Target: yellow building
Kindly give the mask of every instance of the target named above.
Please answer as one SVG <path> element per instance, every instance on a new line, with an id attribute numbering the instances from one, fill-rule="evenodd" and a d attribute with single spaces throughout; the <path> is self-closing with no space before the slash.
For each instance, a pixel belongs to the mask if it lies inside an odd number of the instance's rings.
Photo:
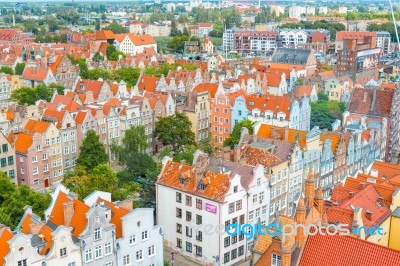
<path id="1" fill-rule="evenodd" d="M 389 239 L 389 248 L 395 249 L 400 251 L 400 206 L 394 210 L 390 218 L 390 222 Z"/>

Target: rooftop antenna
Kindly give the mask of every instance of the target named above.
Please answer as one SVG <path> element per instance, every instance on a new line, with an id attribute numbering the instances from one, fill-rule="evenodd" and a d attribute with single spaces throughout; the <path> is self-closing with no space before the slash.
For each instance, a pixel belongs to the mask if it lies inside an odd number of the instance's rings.
<path id="1" fill-rule="evenodd" d="M 395 19 L 393 7 L 392 0 L 389 0 L 391 12 L 392 18 L 394 25 L 396 37 L 398 48 L 399 50 L 400 48 L 400 43 L 398 33 L 396 20 Z"/>

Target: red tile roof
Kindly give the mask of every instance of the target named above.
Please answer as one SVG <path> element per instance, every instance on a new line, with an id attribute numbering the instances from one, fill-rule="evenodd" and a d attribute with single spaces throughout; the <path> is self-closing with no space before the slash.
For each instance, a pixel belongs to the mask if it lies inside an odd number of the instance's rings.
<path id="1" fill-rule="evenodd" d="M 64 218 L 64 203 L 71 202 L 72 200 L 73 204 L 74 212 L 71 220 L 69 226 L 75 229 L 73 231 L 73 236 L 78 237 L 82 232 L 85 229 L 87 221 L 86 217 L 86 213 L 89 211 L 90 207 L 85 204 L 77 199 L 70 199 L 68 195 L 63 192 L 60 192 L 57 198 L 52 211 L 50 215 L 50 221 L 59 226 L 61 225 L 65 225 Z"/>
<path id="2" fill-rule="evenodd" d="M 8 242 L 10 240 L 13 238 L 13 235 L 11 231 L 8 227 L 4 227 L 0 228 L 0 265 L 5 265 L 5 261 L 4 258 L 8 254 L 10 250 Z"/>
<path id="3" fill-rule="evenodd" d="M 391 109 L 394 92 L 393 90 L 379 90 L 359 88 L 354 88 L 352 96 L 348 105 L 348 109 L 350 113 L 373 115 L 384 117 L 390 116 L 390 109 Z"/>
<path id="4" fill-rule="evenodd" d="M 49 122 L 39 121 L 34 120 L 30 119 L 25 126 L 25 130 L 26 130 L 33 133 L 38 133 L 42 134 L 43 133 L 49 128 L 50 124 Z"/>
<path id="5" fill-rule="evenodd" d="M 155 92 L 158 82 L 161 79 L 155 76 L 145 75 L 146 74 L 142 75 L 138 83 L 138 90 L 142 91 Z"/>
<path id="6" fill-rule="evenodd" d="M 43 81 L 46 77 L 48 72 L 48 68 L 34 67 L 26 67 L 23 72 L 21 76 L 22 79 L 33 80 L 39 81 Z"/>
<path id="7" fill-rule="evenodd" d="M 318 234 L 314 236 L 309 236 L 303 251 L 300 261 L 299 266 L 356 266 L 354 265 L 373 266 L 381 265 L 390 266 L 398 266 L 400 259 L 400 252 L 386 247 L 368 242 L 354 237 L 337 235 L 331 236 L 328 235 L 324 236 Z"/>
<path id="8" fill-rule="evenodd" d="M 336 35 L 336 39 L 337 41 L 341 41 L 345 39 L 356 39 L 361 42 L 364 41 L 364 37 L 370 36 L 372 37 L 376 37 L 376 32 L 367 32 L 349 31 L 338 31 Z"/>
<path id="9" fill-rule="evenodd" d="M 292 129 L 285 129 L 289 131 L 288 132 L 286 139 L 284 132 L 285 128 L 279 127 L 275 127 L 271 125 L 263 124 L 259 128 L 258 132 L 254 132 L 259 136 L 265 138 L 273 138 L 274 132 L 275 131 L 279 140 L 283 140 L 288 141 L 292 143 L 295 143 L 296 137 L 297 135 L 299 137 L 299 141 L 302 148 L 306 148 L 306 139 L 307 131 L 296 130 Z"/>
<path id="10" fill-rule="evenodd" d="M 209 182 L 204 191 L 199 189 L 198 189 L 195 175 L 193 167 L 185 164 L 181 164 L 176 162 L 169 161 L 166 164 L 161 173 L 157 182 L 158 184 L 177 189 L 184 192 L 196 195 L 207 198 L 211 200 L 219 202 L 223 202 L 226 194 L 228 192 L 230 185 L 229 176 L 227 175 L 207 170 L 205 172 L 202 178 L 208 182 Z M 180 183 L 180 179 L 181 175 L 185 179 L 185 183 L 183 184 Z"/>
<path id="11" fill-rule="evenodd" d="M 95 34 L 96 41 L 97 40 L 104 40 L 115 39 L 115 34 L 110 30 L 100 30 L 102 31 L 97 31 Z"/>
<path id="12" fill-rule="evenodd" d="M 55 119 L 53 120 L 57 128 L 59 128 L 61 127 L 64 116 L 64 113 L 56 110 L 46 109 L 43 115 L 44 116 L 47 118 Z"/>
<path id="13" fill-rule="evenodd" d="M 286 114 L 286 120 L 290 120 L 290 107 L 292 103 L 288 95 L 286 94 L 282 96 L 268 95 L 264 95 L 260 96 L 255 94 L 246 96 L 246 105 L 248 110 L 252 110 L 256 109 L 260 110 L 263 114 L 265 111 L 271 111 L 275 114 L 282 112 Z"/>
<path id="14" fill-rule="evenodd" d="M 193 90 L 193 92 L 198 93 L 204 92 L 208 91 L 211 99 L 214 99 L 215 97 L 215 95 L 218 89 L 218 84 L 216 83 L 199 83 Z"/>

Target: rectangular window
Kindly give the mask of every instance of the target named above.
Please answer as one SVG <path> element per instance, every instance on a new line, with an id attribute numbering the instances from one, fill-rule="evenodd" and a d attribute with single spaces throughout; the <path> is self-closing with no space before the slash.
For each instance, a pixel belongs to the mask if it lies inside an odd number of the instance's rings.
<path id="1" fill-rule="evenodd" d="M 201 225 L 202 223 L 202 216 L 200 215 L 196 215 L 196 223 L 197 225 Z"/>
<path id="2" fill-rule="evenodd" d="M 202 210 L 202 200 L 200 199 L 196 199 L 196 208 L 200 210 Z"/>
<path id="3" fill-rule="evenodd" d="M 136 244 L 136 235 L 131 235 L 129 239 L 129 244 L 131 245 Z"/>
<path id="4" fill-rule="evenodd" d="M 67 142 L 68 140 L 68 134 L 67 133 L 63 133 L 63 138 L 64 142 Z"/>
<path id="5" fill-rule="evenodd" d="M 142 234 L 142 241 L 144 241 L 148 240 L 148 231 L 146 230 L 147 231 L 143 231 Z"/>
<path id="6" fill-rule="evenodd" d="M 7 162 L 6 158 L 1 158 L 0 163 L 1 161 L 1 167 L 3 167 L 7 166 Z"/>
<path id="7" fill-rule="evenodd" d="M 230 214 L 234 212 L 235 210 L 235 203 L 229 203 L 229 207 L 228 212 Z"/>
<path id="8" fill-rule="evenodd" d="M 98 246 L 96 246 L 95 249 L 95 259 L 98 259 L 102 257 L 103 256 L 102 253 L 102 246 L 100 245 Z"/>
<path id="9" fill-rule="evenodd" d="M 148 250 L 148 256 L 150 257 L 155 255 L 155 249 L 154 245 L 153 245 L 149 247 Z"/>
<path id="10" fill-rule="evenodd" d="M 71 148 L 71 153 L 75 153 L 76 151 L 76 145 L 72 145 Z"/>
<path id="11" fill-rule="evenodd" d="M 123 256 L 123 265 L 126 266 L 127 265 L 131 265 L 131 262 L 130 255 L 127 255 Z"/>
<path id="12" fill-rule="evenodd" d="M 182 240 L 178 238 L 177 239 L 177 246 L 178 248 L 182 248 Z"/>
<path id="13" fill-rule="evenodd" d="M 17 265 L 20 266 L 27 266 L 27 259 L 22 260 L 18 261 Z"/>
<path id="14" fill-rule="evenodd" d="M 186 228 L 186 236 L 191 237 L 192 237 L 192 228 L 189 228 L 187 225 Z"/>
<path id="15" fill-rule="evenodd" d="M 281 256 L 274 254 L 272 254 L 271 262 L 271 266 L 281 266 Z"/>
<path id="16" fill-rule="evenodd" d="M 140 250 L 136 252 L 136 261 L 140 261 L 143 260 L 143 254 L 142 250 Z"/>
<path id="17" fill-rule="evenodd" d="M 94 240 L 98 240 L 101 239 L 101 229 L 102 228 L 98 227 L 94 229 Z"/>
<path id="18" fill-rule="evenodd" d="M 112 253 L 112 249 L 110 241 L 108 244 L 107 242 L 104 246 L 104 251 L 105 255 L 108 255 Z"/>
<path id="19" fill-rule="evenodd" d="M 93 260 L 92 251 L 91 249 L 87 249 L 86 251 L 85 249 L 85 262 L 89 262 Z"/>
<path id="20" fill-rule="evenodd" d="M 202 231 L 197 231 L 196 236 L 196 240 L 201 241 L 202 241 Z"/>
<path id="21" fill-rule="evenodd" d="M 181 193 L 177 192 L 176 193 L 176 202 L 177 202 L 181 203 L 182 201 L 182 197 Z"/>
<path id="22" fill-rule="evenodd" d="M 197 256 L 201 257 L 202 255 L 202 247 L 196 246 L 195 245 L 196 251 L 196 256 Z"/>
<path id="23" fill-rule="evenodd" d="M 182 218 L 182 209 L 178 208 L 176 208 L 176 217 L 178 218 Z"/>
<path id="24" fill-rule="evenodd" d="M 186 221 L 191 221 L 192 217 L 192 216 L 191 212 L 186 211 Z"/>
<path id="25" fill-rule="evenodd" d="M 230 252 L 228 252 L 224 254 L 224 263 L 228 263 L 230 260 Z"/>
<path id="26" fill-rule="evenodd" d="M 60 257 L 63 257 L 67 255 L 67 253 L 66 248 L 61 248 L 60 251 Z"/>
<path id="27" fill-rule="evenodd" d="M 13 165 L 14 163 L 14 157 L 13 156 L 9 156 L 8 159 L 8 165 Z"/>
<path id="28" fill-rule="evenodd" d="M 238 211 L 242 209 L 242 200 L 238 200 L 237 202 L 236 200 L 236 211 Z"/>
<path id="29" fill-rule="evenodd" d="M 2 147 L 2 152 L 5 153 L 3 152 L 8 152 L 8 144 L 3 144 Z"/>
<path id="30" fill-rule="evenodd" d="M 237 258 L 237 249 L 233 249 L 231 252 L 231 259 L 233 260 Z"/>
<path id="31" fill-rule="evenodd" d="M 64 153 L 65 155 L 69 154 L 69 147 L 67 146 L 65 147 L 64 148 Z"/>
<path id="32" fill-rule="evenodd" d="M 44 153 L 42 156 L 42 160 L 47 160 L 48 158 L 47 153 Z"/>
<path id="33" fill-rule="evenodd" d="M 238 249 L 238 255 L 241 256 L 244 254 L 244 246 L 240 246 Z"/>
<path id="34" fill-rule="evenodd" d="M 32 171 L 33 175 L 37 175 L 38 173 L 38 168 L 36 167 L 32 169 L 34 170 Z"/>
<path id="35" fill-rule="evenodd" d="M 182 225 L 177 223 L 176 226 L 176 232 L 182 234 Z"/>
<path id="36" fill-rule="evenodd" d="M 186 205 L 188 206 L 192 206 L 192 197 L 190 196 L 186 196 Z"/>
<path id="37" fill-rule="evenodd" d="M 230 244 L 230 236 L 228 236 L 224 238 L 224 247 L 228 247 Z"/>
<path id="38" fill-rule="evenodd" d="M 74 140 L 75 138 L 75 132 L 71 132 L 71 140 Z"/>
<path id="39" fill-rule="evenodd" d="M 186 251 L 191 253 L 192 251 L 192 244 L 190 242 L 186 242 Z"/>

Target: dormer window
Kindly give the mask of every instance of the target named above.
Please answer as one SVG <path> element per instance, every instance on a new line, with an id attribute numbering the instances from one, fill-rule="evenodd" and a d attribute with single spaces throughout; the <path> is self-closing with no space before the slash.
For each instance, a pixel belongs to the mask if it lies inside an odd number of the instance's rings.
<path id="1" fill-rule="evenodd" d="M 179 179 L 179 183 L 182 184 L 186 183 L 185 182 L 185 179 L 183 175 L 180 175 Z"/>
<path id="2" fill-rule="evenodd" d="M 206 189 L 206 185 L 202 182 L 200 182 L 199 185 L 199 189 L 201 190 L 205 190 Z"/>

